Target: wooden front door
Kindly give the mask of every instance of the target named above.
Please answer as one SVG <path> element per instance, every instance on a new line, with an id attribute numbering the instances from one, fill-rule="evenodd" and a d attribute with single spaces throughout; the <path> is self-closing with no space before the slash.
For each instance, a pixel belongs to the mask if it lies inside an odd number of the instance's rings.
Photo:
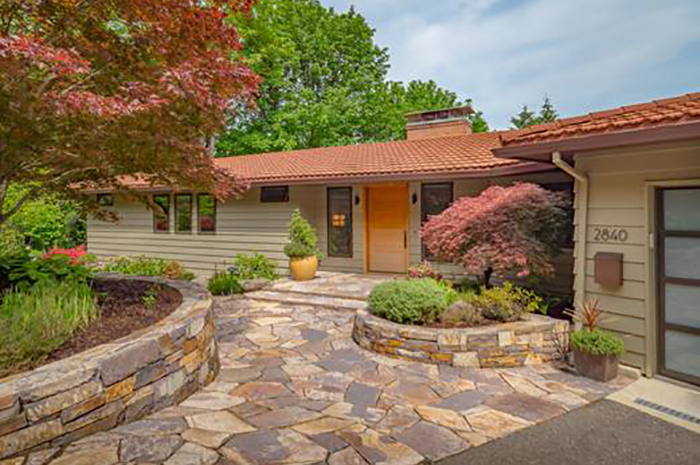
<path id="1" fill-rule="evenodd" d="M 700 201 L 700 188 L 688 188 L 661 189 L 657 191 L 658 242 L 657 247 L 658 260 L 659 348 L 659 372 L 664 375 L 684 381 L 700 385 Z"/>
<path id="2" fill-rule="evenodd" d="M 406 273 L 408 260 L 407 249 L 408 217 L 408 185 L 392 185 L 372 186 L 367 189 L 367 210 L 368 271 L 373 272 L 396 273 Z"/>

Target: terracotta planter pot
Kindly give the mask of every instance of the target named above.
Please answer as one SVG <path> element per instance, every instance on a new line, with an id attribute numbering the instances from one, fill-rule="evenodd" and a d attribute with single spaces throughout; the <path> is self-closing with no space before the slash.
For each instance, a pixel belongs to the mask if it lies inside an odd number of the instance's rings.
<path id="1" fill-rule="evenodd" d="M 619 356 L 599 355 L 592 354 L 573 349 L 574 363 L 576 370 L 582 375 L 599 381 L 606 382 L 617 377 L 618 372 Z"/>
<path id="2" fill-rule="evenodd" d="M 303 258 L 290 258 L 290 271 L 293 279 L 297 281 L 307 281 L 314 278 L 318 269 L 318 259 L 316 255 Z"/>

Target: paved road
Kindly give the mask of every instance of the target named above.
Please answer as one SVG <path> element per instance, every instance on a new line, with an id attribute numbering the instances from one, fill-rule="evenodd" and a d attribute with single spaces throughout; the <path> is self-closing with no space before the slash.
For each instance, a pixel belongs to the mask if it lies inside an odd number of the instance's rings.
<path id="1" fill-rule="evenodd" d="M 467 451 L 438 463 L 442 465 L 578 465 L 582 464 L 609 465 L 700 465 L 700 435 L 658 419 L 612 401 L 602 400 L 542 424 L 522 430 L 504 438 Z"/>

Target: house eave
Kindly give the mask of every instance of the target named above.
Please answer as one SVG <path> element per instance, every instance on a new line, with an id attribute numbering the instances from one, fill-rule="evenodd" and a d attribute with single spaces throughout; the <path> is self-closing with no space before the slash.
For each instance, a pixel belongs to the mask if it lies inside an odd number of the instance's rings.
<path id="1" fill-rule="evenodd" d="M 610 133 L 560 139 L 556 140 L 501 147 L 492 150 L 496 157 L 538 162 L 547 162 L 551 157 L 552 153 L 559 152 L 566 157 L 574 153 L 579 154 L 592 151 L 621 147 L 679 141 L 700 138 L 700 121 L 689 122 L 658 127 L 646 128 Z"/>

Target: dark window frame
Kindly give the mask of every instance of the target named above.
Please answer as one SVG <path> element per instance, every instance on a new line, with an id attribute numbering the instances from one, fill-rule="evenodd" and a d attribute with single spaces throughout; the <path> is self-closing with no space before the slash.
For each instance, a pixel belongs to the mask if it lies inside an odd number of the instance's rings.
<path id="1" fill-rule="evenodd" d="M 157 206 L 156 198 L 163 197 L 167 199 L 167 209 L 164 215 L 167 221 L 167 228 L 164 230 L 158 229 L 158 217 L 161 213 L 154 209 L 153 214 L 153 229 L 154 233 L 162 234 L 166 234 L 170 233 L 171 220 L 170 216 L 171 206 L 172 203 L 170 194 L 156 194 L 152 196 L 152 200 Z"/>
<path id="2" fill-rule="evenodd" d="M 113 207 L 114 205 L 114 195 L 110 193 L 103 193 L 101 194 L 97 194 L 96 199 L 98 206 L 103 207 Z M 104 198 L 105 199 L 109 199 L 107 202 L 103 203 Z"/>
<path id="3" fill-rule="evenodd" d="M 353 187 L 328 187 L 326 194 L 326 201 L 327 241 L 328 257 L 337 258 L 353 258 L 354 241 L 353 204 Z M 332 221 L 331 192 L 343 192 L 343 191 L 348 193 L 348 200 L 350 208 L 346 226 L 349 228 L 349 235 L 348 252 L 345 254 L 331 254 L 331 231 L 333 227 Z"/>
<path id="4" fill-rule="evenodd" d="M 216 234 L 217 230 L 217 202 L 216 197 L 212 194 L 203 193 L 199 193 L 197 196 L 197 232 L 200 234 Z M 202 230 L 202 220 L 200 203 L 203 196 L 208 196 L 212 198 L 213 202 L 213 218 L 214 222 L 213 226 L 213 230 L 209 231 Z"/>
<path id="5" fill-rule="evenodd" d="M 426 192 L 427 188 L 434 188 L 438 186 L 445 186 L 449 187 L 450 193 L 450 201 L 446 209 L 455 201 L 454 194 L 454 182 L 450 181 L 445 182 L 423 183 L 421 185 L 420 210 L 420 220 L 421 228 L 427 220 L 428 213 L 426 210 Z M 421 260 L 434 260 L 434 257 L 432 257 L 421 239 Z"/>
<path id="6" fill-rule="evenodd" d="M 694 287 L 700 287 L 700 280 L 691 278 L 677 278 L 666 275 L 666 237 L 693 237 L 700 238 L 700 232 L 694 231 L 678 231 L 666 229 L 665 214 L 665 192 L 673 190 L 694 189 L 700 189 L 700 186 L 673 186 L 671 187 L 659 187 L 655 189 L 654 196 L 655 209 L 656 265 L 656 294 L 657 332 L 656 336 L 657 348 L 657 369 L 659 374 L 691 384 L 700 385 L 700 378 L 690 374 L 678 372 L 666 367 L 666 334 L 667 330 L 688 334 L 695 336 L 700 336 L 700 329 L 688 326 L 667 322 L 666 315 L 666 284 L 677 284 Z"/>
<path id="7" fill-rule="evenodd" d="M 192 224 L 193 220 L 193 195 L 190 193 L 180 193 L 174 195 L 174 232 L 177 234 L 193 234 L 193 228 Z M 189 229 L 186 231 L 182 231 L 178 230 L 179 226 L 178 211 L 178 198 L 183 198 L 185 197 L 189 197 L 189 217 L 190 215 Z"/>
<path id="8" fill-rule="evenodd" d="M 279 186 L 267 186 L 261 187 L 260 194 L 260 203 L 280 203 L 289 202 L 289 186 L 281 185 Z M 276 191 L 274 190 L 282 190 L 282 197 L 277 197 L 271 194 L 267 194 L 271 196 L 266 196 L 266 193 L 271 193 Z"/>

